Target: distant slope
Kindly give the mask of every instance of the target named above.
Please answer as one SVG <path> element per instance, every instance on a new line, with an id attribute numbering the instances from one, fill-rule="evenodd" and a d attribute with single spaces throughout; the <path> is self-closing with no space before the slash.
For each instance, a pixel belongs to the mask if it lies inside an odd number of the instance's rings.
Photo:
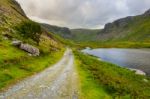
<path id="1" fill-rule="evenodd" d="M 72 35 L 70 29 L 65 27 L 60 27 L 52 25 L 41 23 L 41 26 L 48 31 L 58 35 L 64 38 L 72 38 Z"/>
<path id="2" fill-rule="evenodd" d="M 136 42 L 148 43 L 146 44 L 150 43 L 150 9 L 143 14 L 136 16 L 127 16 L 129 17 L 119 19 L 111 23 L 106 24 L 104 28 L 105 29 L 90 30 L 92 29 L 75 29 L 63 28 L 61 27 L 44 24 L 42 24 L 43 27 L 47 29 L 47 30 L 60 36 L 66 39 L 66 38 L 72 40 L 76 42 L 82 42 L 80 43 L 87 42 L 97 42 L 94 44 L 99 44 L 98 42 L 121 42 L 138 43 Z"/>
<path id="3" fill-rule="evenodd" d="M 98 33 L 100 34 L 98 35 L 97 40 L 105 41 L 109 40 L 110 41 L 131 41 L 135 42 L 133 41 L 144 42 L 150 42 L 150 10 L 149 10 L 144 13 L 144 14 L 136 16 L 131 16 L 117 20 L 112 23 L 110 23 L 106 24 L 104 29 Z"/>
<path id="4" fill-rule="evenodd" d="M 85 41 L 95 41 L 98 34 L 100 30 L 101 29 L 71 29 L 71 32 L 73 36 L 72 40 L 80 42 Z"/>
<path id="5" fill-rule="evenodd" d="M 70 29 L 66 27 L 61 27 L 47 24 L 41 23 L 41 26 L 48 31 L 54 34 L 57 34 L 59 36 L 65 38 L 63 39 L 68 39 L 79 42 L 86 41 L 92 41 L 96 40 L 96 36 L 97 36 L 99 31 L 101 30 L 99 29 Z"/>

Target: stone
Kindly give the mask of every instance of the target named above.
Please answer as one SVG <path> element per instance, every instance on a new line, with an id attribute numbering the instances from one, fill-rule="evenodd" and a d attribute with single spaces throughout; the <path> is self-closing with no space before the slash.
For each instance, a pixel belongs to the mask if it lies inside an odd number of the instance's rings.
<path id="1" fill-rule="evenodd" d="M 128 70 L 135 71 L 135 74 L 142 75 L 146 75 L 146 73 L 141 70 L 137 69 L 129 68 L 130 69 Z"/>
<path id="2" fill-rule="evenodd" d="M 33 55 L 29 53 L 28 56 L 32 56 Z"/>
<path id="3" fill-rule="evenodd" d="M 21 44 L 20 46 L 20 50 L 21 49 L 33 55 L 34 56 L 39 56 L 40 54 L 40 53 L 39 49 L 31 45 L 27 44 Z"/>
<path id="4" fill-rule="evenodd" d="M 148 82 L 148 80 L 147 79 L 143 79 L 144 82 Z"/>
<path id="5" fill-rule="evenodd" d="M 8 38 L 7 37 L 3 37 L 4 40 L 8 40 Z"/>
<path id="6" fill-rule="evenodd" d="M 148 10 L 143 14 L 146 16 L 150 16 L 150 9 Z"/>
<path id="7" fill-rule="evenodd" d="M 23 41 L 15 40 L 13 42 L 12 40 L 12 45 L 16 46 L 20 46 L 22 42 Z"/>

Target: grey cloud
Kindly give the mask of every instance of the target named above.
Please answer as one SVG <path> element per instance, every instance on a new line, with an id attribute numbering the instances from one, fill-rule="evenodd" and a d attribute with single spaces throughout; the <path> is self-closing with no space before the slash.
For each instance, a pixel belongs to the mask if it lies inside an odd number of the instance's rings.
<path id="1" fill-rule="evenodd" d="M 150 8 L 150 0 L 17 0 L 21 5 L 29 18 L 30 18 L 33 20 L 40 22 L 45 22 L 51 24 L 62 26 L 66 26 L 72 28 L 81 28 L 79 27 L 86 28 L 92 28 L 101 27 L 108 22 L 114 21 L 116 19 L 127 16 L 131 15 L 135 15 L 143 13 L 146 9 Z"/>

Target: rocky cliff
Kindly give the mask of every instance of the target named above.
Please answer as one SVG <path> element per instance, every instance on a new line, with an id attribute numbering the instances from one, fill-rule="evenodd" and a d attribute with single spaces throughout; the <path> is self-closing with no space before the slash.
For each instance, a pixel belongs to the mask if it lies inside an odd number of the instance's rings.
<path id="1" fill-rule="evenodd" d="M 103 30 L 100 31 L 98 37 L 97 35 L 97 40 L 104 41 L 109 41 L 107 40 L 116 41 L 120 40 L 127 41 L 144 41 L 142 42 L 146 41 L 149 42 L 150 36 L 150 10 L 147 10 L 146 12 L 140 15 L 134 16 L 130 16 L 123 18 L 117 20 L 111 23 L 106 24 Z"/>

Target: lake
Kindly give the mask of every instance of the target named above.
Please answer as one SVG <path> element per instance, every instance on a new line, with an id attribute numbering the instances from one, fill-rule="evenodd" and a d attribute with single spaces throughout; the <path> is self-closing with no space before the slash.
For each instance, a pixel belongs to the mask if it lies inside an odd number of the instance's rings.
<path id="1" fill-rule="evenodd" d="M 146 73 L 148 75 L 150 75 L 150 49 L 121 49 L 113 48 L 107 49 L 101 48 L 103 49 L 86 49 L 82 50 L 82 52 L 92 55 L 99 57 L 101 60 L 105 61 L 110 62 L 117 65 L 129 68 L 137 69 L 142 71 Z"/>

